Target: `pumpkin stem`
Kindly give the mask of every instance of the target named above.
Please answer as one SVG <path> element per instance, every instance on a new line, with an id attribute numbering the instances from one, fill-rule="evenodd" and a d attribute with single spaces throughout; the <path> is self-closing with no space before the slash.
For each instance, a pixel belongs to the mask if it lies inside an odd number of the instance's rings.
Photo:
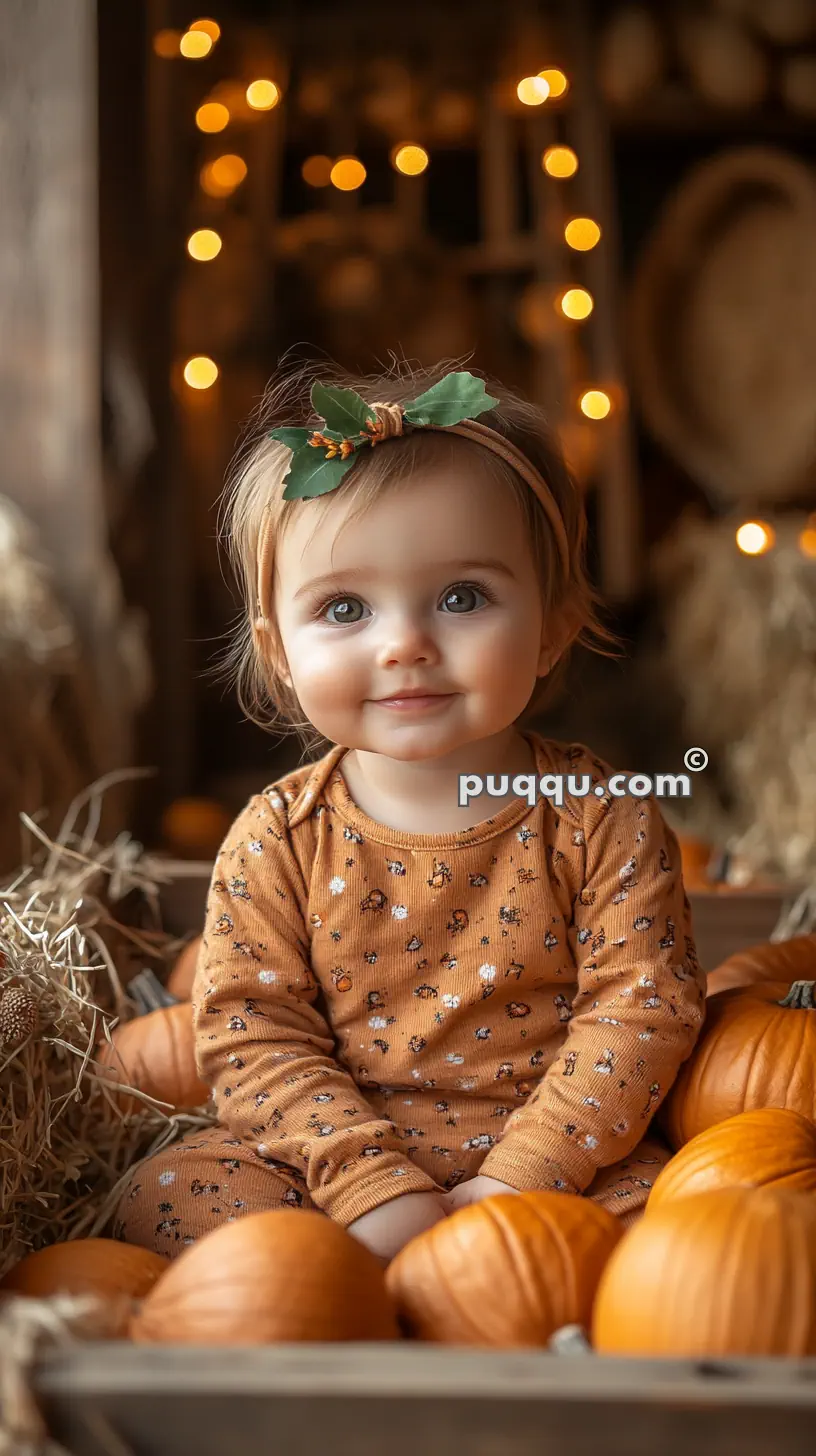
<path id="1" fill-rule="evenodd" d="M 798 980 L 793 982 L 786 996 L 776 1004 L 785 1007 L 792 1007 L 808 1009 L 816 1009 L 816 1002 L 814 995 L 815 981 Z"/>
<path id="2" fill-rule="evenodd" d="M 178 1004 L 179 1000 L 162 985 L 152 970 L 146 968 L 136 975 L 129 983 L 127 989 L 128 996 L 136 1005 L 138 1015 L 146 1015 L 153 1011 Z"/>

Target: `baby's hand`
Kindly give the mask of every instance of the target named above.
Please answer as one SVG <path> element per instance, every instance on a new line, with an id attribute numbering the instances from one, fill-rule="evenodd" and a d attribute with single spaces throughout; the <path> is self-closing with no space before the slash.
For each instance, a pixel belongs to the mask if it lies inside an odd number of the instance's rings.
<path id="1" fill-rule="evenodd" d="M 347 1231 L 367 1247 L 386 1265 L 410 1240 L 433 1226 L 447 1216 L 443 1195 L 432 1192 L 405 1193 L 377 1207 L 347 1225 Z"/>
<path id="2" fill-rule="evenodd" d="M 460 1184 L 441 1197 L 450 1214 L 457 1209 L 476 1202 L 488 1197 L 500 1194 L 517 1194 L 519 1190 L 487 1175 L 478 1175 Z"/>

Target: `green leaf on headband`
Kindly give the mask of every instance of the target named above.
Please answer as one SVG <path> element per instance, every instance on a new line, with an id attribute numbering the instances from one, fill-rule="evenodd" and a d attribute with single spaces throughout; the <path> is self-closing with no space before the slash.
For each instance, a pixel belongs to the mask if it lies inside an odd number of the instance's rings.
<path id="1" fill-rule="evenodd" d="M 312 432 L 308 428 L 282 427 L 269 432 L 270 437 L 287 446 L 291 450 L 295 451 L 306 445 L 307 440 Z"/>
<path id="2" fill-rule="evenodd" d="M 344 460 L 337 456 L 328 460 L 322 450 L 306 446 L 303 450 L 299 450 L 293 455 L 283 499 L 309 498 L 327 493 L 334 489 L 354 462 L 354 453 Z"/>
<path id="3" fill-rule="evenodd" d="M 373 413 L 369 405 L 353 390 L 330 387 L 314 382 L 311 392 L 311 400 L 315 410 L 326 423 L 327 431 L 336 431 L 344 438 L 360 434 Z"/>
<path id="4" fill-rule="evenodd" d="M 469 371 L 451 372 L 420 396 L 404 407 L 404 417 L 409 423 L 419 426 L 433 425 L 448 426 L 476 417 L 499 403 L 498 399 L 487 394 L 483 380 L 474 376 Z"/>

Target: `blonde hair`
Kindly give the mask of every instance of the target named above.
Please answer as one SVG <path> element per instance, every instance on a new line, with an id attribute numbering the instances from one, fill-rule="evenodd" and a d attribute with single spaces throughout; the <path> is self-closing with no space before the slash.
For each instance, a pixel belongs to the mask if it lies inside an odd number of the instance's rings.
<path id="1" fill-rule="evenodd" d="M 605 657 L 617 657 L 622 643 L 599 619 L 604 604 L 588 579 L 585 562 L 587 523 L 582 497 L 540 409 L 484 375 L 486 387 L 501 403 L 478 417 L 519 447 L 543 475 L 560 509 L 569 547 L 569 576 L 561 571 L 553 531 L 540 500 L 514 469 L 481 444 L 439 431 L 419 430 L 359 451 L 353 466 L 327 498 L 283 500 L 284 476 L 290 458 L 288 449 L 269 437 L 269 430 L 283 425 L 320 427 L 309 398 L 313 380 L 354 390 L 365 399 L 407 403 L 462 363 L 454 360 L 423 369 L 395 359 L 386 373 L 354 376 L 336 364 L 308 362 L 281 368 L 253 413 L 231 467 L 222 501 L 220 532 L 241 590 L 243 604 L 239 621 L 221 661 L 221 671 L 236 687 L 238 700 L 248 719 L 266 730 L 297 734 L 305 754 L 324 747 L 326 740 L 305 717 L 294 690 L 284 677 L 282 644 L 273 622 L 265 633 L 253 627 L 258 613 L 258 569 L 262 533 L 271 532 L 270 568 L 274 571 L 274 544 L 280 541 L 295 513 L 310 510 L 317 526 L 328 503 L 350 505 L 347 524 L 361 516 L 379 497 L 428 465 L 469 459 L 510 488 L 520 508 L 539 577 L 545 619 L 557 618 L 565 626 L 565 648 L 549 675 L 537 681 L 520 722 L 541 712 L 559 693 L 576 642 Z"/>

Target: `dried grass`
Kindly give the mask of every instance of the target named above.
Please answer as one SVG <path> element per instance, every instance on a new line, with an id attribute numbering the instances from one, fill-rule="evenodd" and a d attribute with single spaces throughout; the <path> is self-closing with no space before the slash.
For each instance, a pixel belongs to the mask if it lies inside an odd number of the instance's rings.
<path id="1" fill-rule="evenodd" d="M 105 847 L 95 843 L 103 793 L 132 772 L 101 779 L 73 802 L 56 838 L 51 840 L 29 816 L 20 816 L 33 845 L 29 861 L 0 892 L 0 994 L 12 986 L 24 989 L 36 1004 L 38 1025 L 20 1044 L 0 1045 L 0 1278 L 26 1253 L 55 1242 L 102 1233 L 115 1208 L 120 1186 L 138 1163 L 193 1128 L 210 1125 L 215 1119 L 209 1113 L 177 1115 L 136 1089 L 130 1089 L 141 1105 L 137 1113 L 124 1114 L 116 1101 L 116 1084 L 99 1074 L 92 1059 L 95 1045 L 137 1009 L 127 996 L 126 982 L 143 964 L 169 959 L 179 943 L 159 930 L 158 885 L 167 878 L 161 863 L 125 833 Z M 152 921 L 151 927 L 125 922 L 125 904 L 131 920 Z M 76 826 L 83 809 L 87 820 L 81 833 Z"/>

